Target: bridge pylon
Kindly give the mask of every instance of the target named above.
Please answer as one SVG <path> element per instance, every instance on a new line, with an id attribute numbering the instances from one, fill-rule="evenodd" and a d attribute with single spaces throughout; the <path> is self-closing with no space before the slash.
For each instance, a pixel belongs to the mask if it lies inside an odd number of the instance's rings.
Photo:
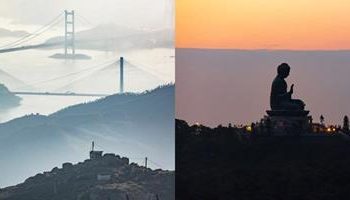
<path id="1" fill-rule="evenodd" d="M 124 58 L 122 57 L 121 56 L 119 61 L 120 67 L 120 80 L 119 84 L 120 88 L 120 93 L 124 93 Z"/>
<path id="2" fill-rule="evenodd" d="M 75 15 L 74 10 L 70 11 L 65 10 L 65 39 L 64 48 L 65 58 L 74 58 L 75 54 Z"/>

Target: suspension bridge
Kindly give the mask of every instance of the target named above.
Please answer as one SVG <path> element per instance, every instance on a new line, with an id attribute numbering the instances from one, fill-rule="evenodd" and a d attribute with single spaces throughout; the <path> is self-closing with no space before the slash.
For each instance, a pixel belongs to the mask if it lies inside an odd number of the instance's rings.
<path id="1" fill-rule="evenodd" d="M 49 22 L 35 31 L 27 34 L 16 40 L 0 47 L 0 54 L 33 49 L 42 49 L 50 47 L 63 47 L 63 58 L 68 59 L 75 59 L 76 53 L 76 47 L 75 43 L 76 38 L 75 34 L 76 26 L 76 19 L 80 19 L 80 21 L 85 21 L 85 23 L 91 24 L 86 18 L 76 14 L 73 9 L 71 12 L 66 10 L 58 15 Z M 91 67 L 87 67 L 83 70 L 77 71 L 60 76 L 30 84 L 31 85 L 41 84 L 55 81 L 92 71 L 96 73 L 111 68 L 118 68 L 119 72 L 119 93 L 124 93 L 124 68 L 126 64 L 129 69 L 138 69 L 158 79 L 153 73 L 145 70 L 136 65 L 131 63 L 122 57 L 112 59 L 112 61 L 103 62 L 97 65 Z M 12 93 L 18 95 L 36 95 L 59 96 L 78 96 L 101 97 L 110 95 L 110 94 L 63 92 L 35 92 L 21 91 L 20 88 L 16 88 Z M 34 44 L 31 42 L 38 38 L 58 25 L 64 21 L 64 36 L 62 40 L 52 41 L 48 40 Z M 82 79 L 75 79 L 61 88 L 66 88 Z"/>
<path id="2" fill-rule="evenodd" d="M 81 81 L 91 79 L 95 77 L 99 72 L 103 72 L 109 70 L 116 70 L 116 77 L 119 83 L 116 83 L 116 86 L 119 86 L 119 91 L 115 91 L 120 93 L 124 93 L 125 77 L 124 78 L 125 70 L 125 66 L 129 72 L 138 71 L 141 73 L 146 74 L 156 80 L 160 80 L 156 75 L 152 74 L 141 68 L 129 61 L 124 59 L 125 58 L 121 57 L 117 59 L 112 59 L 99 64 L 84 68 L 84 69 L 66 74 L 45 80 L 34 82 L 29 85 L 32 86 L 36 86 L 44 84 L 51 83 L 57 81 L 61 81 L 74 76 L 78 76 L 85 73 L 89 75 L 87 75 L 76 78 L 68 82 L 56 89 L 60 91 L 64 90 L 77 83 Z M 66 92 L 36 92 L 20 91 L 21 88 L 15 88 L 15 91 L 11 91 L 12 94 L 21 95 L 34 95 L 57 96 L 70 96 L 93 97 L 104 97 L 112 94 L 90 93 L 77 93 L 68 91 Z M 117 75 L 118 72 L 119 78 Z"/>
<path id="3" fill-rule="evenodd" d="M 0 53 L 5 53 L 24 50 L 42 48 L 48 47 L 59 46 L 64 45 L 64 53 L 66 57 L 70 56 L 75 54 L 75 22 L 76 16 L 81 17 L 78 19 L 82 19 L 86 20 L 87 19 L 75 14 L 74 10 L 70 11 L 65 10 L 63 13 L 61 13 L 55 17 L 48 23 L 31 33 L 29 33 L 16 40 L 2 46 L 0 46 Z M 55 42 L 42 42 L 38 44 L 27 44 L 31 41 L 41 36 L 62 22 L 64 20 L 64 40 Z"/>

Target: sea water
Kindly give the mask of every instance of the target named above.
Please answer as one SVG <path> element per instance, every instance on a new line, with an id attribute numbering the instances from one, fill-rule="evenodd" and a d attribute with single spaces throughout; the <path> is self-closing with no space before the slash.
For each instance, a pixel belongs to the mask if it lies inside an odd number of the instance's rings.
<path id="1" fill-rule="evenodd" d="M 113 52 L 109 52 L 88 50 L 77 50 L 77 53 L 85 54 L 92 58 L 88 60 L 67 60 L 50 58 L 50 56 L 58 53 L 62 53 L 64 49 L 38 50 L 27 50 L 0 54 L 0 73 L 5 73 L 8 78 L 0 81 L 8 87 L 10 91 L 17 92 L 27 91 L 34 92 L 86 93 L 103 94 L 114 94 L 119 92 L 119 58 L 123 56 L 125 60 L 124 67 L 124 82 L 125 92 L 141 92 L 152 89 L 160 85 L 174 82 L 175 66 L 175 62 L 174 58 L 175 50 L 170 48 L 157 48 L 155 49 L 138 49 L 120 52 L 117 50 Z M 4 110 L 0 110 L 0 122 L 4 122 L 29 114 L 37 113 L 47 115 L 61 109 L 71 105 L 92 101 L 102 97 L 55 96 L 49 96 L 45 95 L 39 96 L 23 95 L 20 106 L 11 108 Z"/>

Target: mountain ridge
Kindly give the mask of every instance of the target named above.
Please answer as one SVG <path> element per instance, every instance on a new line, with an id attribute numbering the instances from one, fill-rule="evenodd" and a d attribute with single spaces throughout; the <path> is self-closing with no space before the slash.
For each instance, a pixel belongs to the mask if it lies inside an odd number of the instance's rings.
<path id="1" fill-rule="evenodd" d="M 73 162 L 84 158 L 90 142 L 95 141 L 103 149 L 110 152 L 117 152 L 122 155 L 133 157 L 151 157 L 162 165 L 163 169 L 174 169 L 174 163 L 174 85 L 167 85 L 139 94 L 118 94 L 109 96 L 93 102 L 75 105 L 47 116 L 35 114 L 25 116 L 0 124 L 0 155 L 4 168 L 3 172 L 8 175 L 0 179 L 0 186 L 18 183 L 26 177 L 38 170 L 44 171 L 51 167 L 67 161 Z M 9 176 L 16 168 L 18 172 L 14 177 Z M 30 163 L 27 169 L 21 163 Z M 37 162 L 32 164 L 33 160 Z"/>

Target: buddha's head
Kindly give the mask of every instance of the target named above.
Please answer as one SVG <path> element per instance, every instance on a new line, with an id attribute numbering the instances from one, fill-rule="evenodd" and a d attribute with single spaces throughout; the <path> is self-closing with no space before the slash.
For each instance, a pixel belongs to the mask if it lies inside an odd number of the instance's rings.
<path id="1" fill-rule="evenodd" d="M 281 78 L 285 78 L 289 76 L 290 68 L 290 67 L 287 63 L 283 63 L 279 65 L 277 69 L 278 76 L 283 77 Z"/>

